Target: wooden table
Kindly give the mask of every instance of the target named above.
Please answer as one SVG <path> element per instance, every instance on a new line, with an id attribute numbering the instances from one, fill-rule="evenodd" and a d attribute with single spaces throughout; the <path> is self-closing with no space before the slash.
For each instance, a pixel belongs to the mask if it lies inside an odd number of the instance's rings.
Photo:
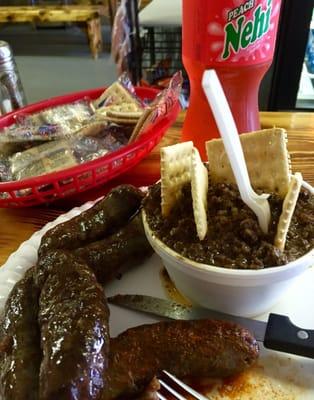
<path id="1" fill-rule="evenodd" d="M 40 6 L 26 6 L 22 7 L 16 6 L 4 6 L 0 7 L 0 23 L 36 23 L 69 22 L 85 24 L 86 28 L 86 32 L 88 39 L 91 52 L 94 58 L 98 58 L 98 54 L 102 49 L 102 37 L 100 17 L 108 15 L 108 7 L 100 5 L 64 5 L 48 6 L 42 5 Z"/>
<path id="2" fill-rule="evenodd" d="M 32 233 L 38 230 L 48 222 L 54 220 L 57 216 L 90 199 L 94 199 L 98 197 L 106 191 L 108 187 L 103 188 L 88 192 L 79 198 L 70 198 L 61 202 L 57 202 L 50 205 L 40 207 L 19 209 L 0 209 L 0 265 L 2 265 L 10 254 L 17 249 L 19 245 L 30 237 Z M 293 170 L 302 172 L 304 179 L 314 186 L 314 113 L 272 113 L 266 112 L 261 114 L 262 127 L 267 128 L 275 126 L 282 127 L 287 129 L 289 138 L 288 147 L 292 160 L 292 166 Z M 136 167 L 122 177 L 112 182 L 111 185 L 129 182 L 140 185 L 154 182 L 159 175 L 159 145 L 149 156 Z M 180 138 L 180 132 L 185 114 L 182 111 L 173 127 L 169 129 L 160 145 L 169 145 L 178 142 Z"/>
<path id="3" fill-rule="evenodd" d="M 83 26 L 86 32 L 91 52 L 96 60 L 103 47 L 101 24 L 101 17 L 106 16 L 110 16 L 112 23 L 118 2 L 115 0 L 104 0 L 97 5 L 88 4 L 72 5 L 46 5 L 14 6 L 0 6 L 0 23 L 8 24 L 17 23 L 54 23 L 58 22 L 67 23 L 77 23 Z M 151 0 L 142 0 L 141 5 L 141 9 L 148 5 Z"/>

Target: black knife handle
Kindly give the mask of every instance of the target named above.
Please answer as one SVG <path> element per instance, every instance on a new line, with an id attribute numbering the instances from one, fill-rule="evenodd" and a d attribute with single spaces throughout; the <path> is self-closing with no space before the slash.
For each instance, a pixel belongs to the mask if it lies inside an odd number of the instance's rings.
<path id="1" fill-rule="evenodd" d="M 292 354 L 294 354 L 311 358 L 314 358 L 314 330 L 310 330 L 302 329 L 294 325 L 287 316 L 279 315 L 270 313 L 268 321 L 264 341 L 264 346 L 270 349 Z"/>

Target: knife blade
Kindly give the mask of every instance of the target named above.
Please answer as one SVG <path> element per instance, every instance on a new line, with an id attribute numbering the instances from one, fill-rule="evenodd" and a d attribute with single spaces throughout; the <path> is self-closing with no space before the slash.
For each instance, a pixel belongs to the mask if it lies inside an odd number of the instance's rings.
<path id="1" fill-rule="evenodd" d="M 108 302 L 120 306 L 134 310 L 171 319 L 184 320 L 212 319 L 230 321 L 240 325 L 251 331 L 257 340 L 263 343 L 266 348 L 286 353 L 298 355 L 310 358 L 314 358 L 314 330 L 304 329 L 298 327 L 293 324 L 287 316 L 278 314 L 270 313 L 267 322 L 231 315 L 200 307 L 189 307 L 173 301 L 145 295 L 126 295 L 113 296 L 108 298 Z"/>

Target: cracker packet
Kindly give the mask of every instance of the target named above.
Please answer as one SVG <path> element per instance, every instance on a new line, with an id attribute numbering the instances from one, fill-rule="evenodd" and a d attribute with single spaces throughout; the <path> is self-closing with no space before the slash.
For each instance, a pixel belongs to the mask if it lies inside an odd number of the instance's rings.
<path id="1" fill-rule="evenodd" d="M 113 105 L 132 104 L 136 105 L 137 109 L 140 110 L 144 108 L 145 104 L 136 94 L 135 89 L 130 79 L 126 73 L 124 73 L 119 77 L 117 81 L 107 88 L 93 103 L 97 113 L 99 107 L 100 108 L 107 107 Z"/>
<path id="2" fill-rule="evenodd" d="M 63 130 L 58 125 L 54 124 L 45 124 L 47 125 L 35 126 L 23 126 L 13 125 L 8 128 L 4 128 L 0 133 L 0 154 L 3 156 L 9 156 L 14 153 L 19 152 L 44 143 L 59 139 L 64 138 Z"/>
<path id="3" fill-rule="evenodd" d="M 2 157 L 0 154 L 0 182 L 4 182 L 11 181 L 13 178 L 11 172 L 9 161 L 6 157 Z"/>
<path id="4" fill-rule="evenodd" d="M 121 132 L 112 130 L 109 126 L 99 132 L 94 136 L 78 135 L 69 140 L 58 140 L 36 146 L 24 151 L 13 154 L 7 161 L 2 163 L 3 175 L 9 176 L 9 172 L 14 180 L 19 180 L 54 172 L 96 159 L 117 150 L 128 143 L 128 137 Z M 0 174 L 1 172 L 1 163 L 0 165 Z M 4 169 L 8 165 L 9 168 Z"/>
<path id="5" fill-rule="evenodd" d="M 171 108 L 179 99 L 181 91 L 183 80 L 181 71 L 178 71 L 171 79 L 167 88 L 160 92 L 152 102 L 140 100 L 136 95 L 135 89 L 127 75 L 123 74 L 117 81 L 101 94 L 101 96 L 94 101 L 95 111 L 95 115 L 108 121 L 109 124 L 113 124 L 133 127 L 129 140 L 129 144 L 138 139 L 151 125 L 156 123 L 160 119 L 164 118 Z"/>
<path id="6" fill-rule="evenodd" d="M 112 85 L 92 104 L 90 100 L 86 98 L 72 103 L 46 109 L 31 115 L 24 114 L 17 117 L 15 125 L 4 129 L 0 134 L 0 151 L 1 161 L 0 170 L 0 180 L 20 180 L 55 172 L 86 162 L 96 159 L 115 151 L 137 139 L 141 134 L 145 132 L 148 125 L 165 116 L 169 108 L 178 98 L 181 86 L 180 75 L 176 74 L 170 83 L 169 87 L 159 94 L 153 102 L 148 105 L 137 98 L 134 87 L 126 75 L 121 76 L 118 81 Z"/>
<path id="7" fill-rule="evenodd" d="M 77 132 L 94 113 L 94 108 L 92 102 L 87 98 L 75 102 L 45 109 L 39 112 L 29 115 L 26 114 L 20 115 L 15 119 L 20 126 L 29 127 L 39 127 L 45 125 L 57 125 L 65 136 L 70 136 Z"/>
<path id="8" fill-rule="evenodd" d="M 136 95 L 134 86 L 132 84 L 127 74 L 123 74 L 120 78 L 102 93 L 101 96 L 94 101 L 95 113 L 96 118 L 105 120 L 109 124 L 121 126 L 132 127 L 132 132 L 145 110 L 145 104 Z"/>
<path id="9" fill-rule="evenodd" d="M 119 5 L 116 11 L 114 19 L 112 28 L 111 47 L 111 54 L 113 59 L 116 64 L 118 75 L 119 75 L 128 70 L 128 56 L 131 51 L 131 40 L 130 42 L 131 25 L 128 17 L 127 6 L 127 0 L 122 0 Z"/>
<path id="10" fill-rule="evenodd" d="M 117 150 L 127 144 L 128 139 L 125 135 L 120 132 L 116 133 L 107 129 L 101 136 L 95 137 L 83 137 L 75 139 L 72 143 L 72 149 L 76 159 L 78 163 L 82 163 L 96 159 Z"/>
<path id="11" fill-rule="evenodd" d="M 169 111 L 173 106 L 179 99 L 182 87 L 183 80 L 181 71 L 177 71 L 173 76 L 169 83 L 169 86 L 158 94 L 154 100 L 146 108 L 142 116 L 138 121 L 131 136 L 129 141 L 130 143 L 136 140 L 150 128 L 150 126 L 156 123 L 165 117 Z"/>
<path id="12" fill-rule="evenodd" d="M 10 160 L 11 173 L 15 180 L 19 180 L 35 176 L 39 176 L 48 173 L 57 171 L 77 165 L 78 163 L 71 148 L 69 141 L 63 140 L 44 144 L 30 149 L 23 152 L 19 152 L 10 157 L 9 162 Z"/>

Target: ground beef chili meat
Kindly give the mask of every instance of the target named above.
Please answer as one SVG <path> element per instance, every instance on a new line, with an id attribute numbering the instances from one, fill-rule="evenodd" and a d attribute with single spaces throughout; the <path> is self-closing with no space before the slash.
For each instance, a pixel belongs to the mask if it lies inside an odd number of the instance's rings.
<path id="1" fill-rule="evenodd" d="M 160 183 L 150 187 L 148 195 L 143 202 L 149 225 L 156 235 L 160 239 L 171 248 L 182 255 L 198 262 L 213 265 L 229 268 L 248 269 L 259 269 L 267 267 L 283 265 L 303 255 L 314 247 L 314 196 L 304 189 L 301 190 L 288 235 L 285 251 L 283 252 L 273 246 L 274 238 L 282 206 L 282 200 L 275 195 L 271 195 L 269 199 L 271 210 L 271 222 L 268 234 L 264 235 L 259 226 L 256 216 L 242 201 L 235 185 L 226 184 L 209 185 L 208 196 L 208 231 L 204 240 L 200 242 L 197 236 L 193 213 L 191 193 L 191 187 L 188 183 L 182 190 L 182 196 L 167 218 L 162 218 L 161 211 Z"/>

